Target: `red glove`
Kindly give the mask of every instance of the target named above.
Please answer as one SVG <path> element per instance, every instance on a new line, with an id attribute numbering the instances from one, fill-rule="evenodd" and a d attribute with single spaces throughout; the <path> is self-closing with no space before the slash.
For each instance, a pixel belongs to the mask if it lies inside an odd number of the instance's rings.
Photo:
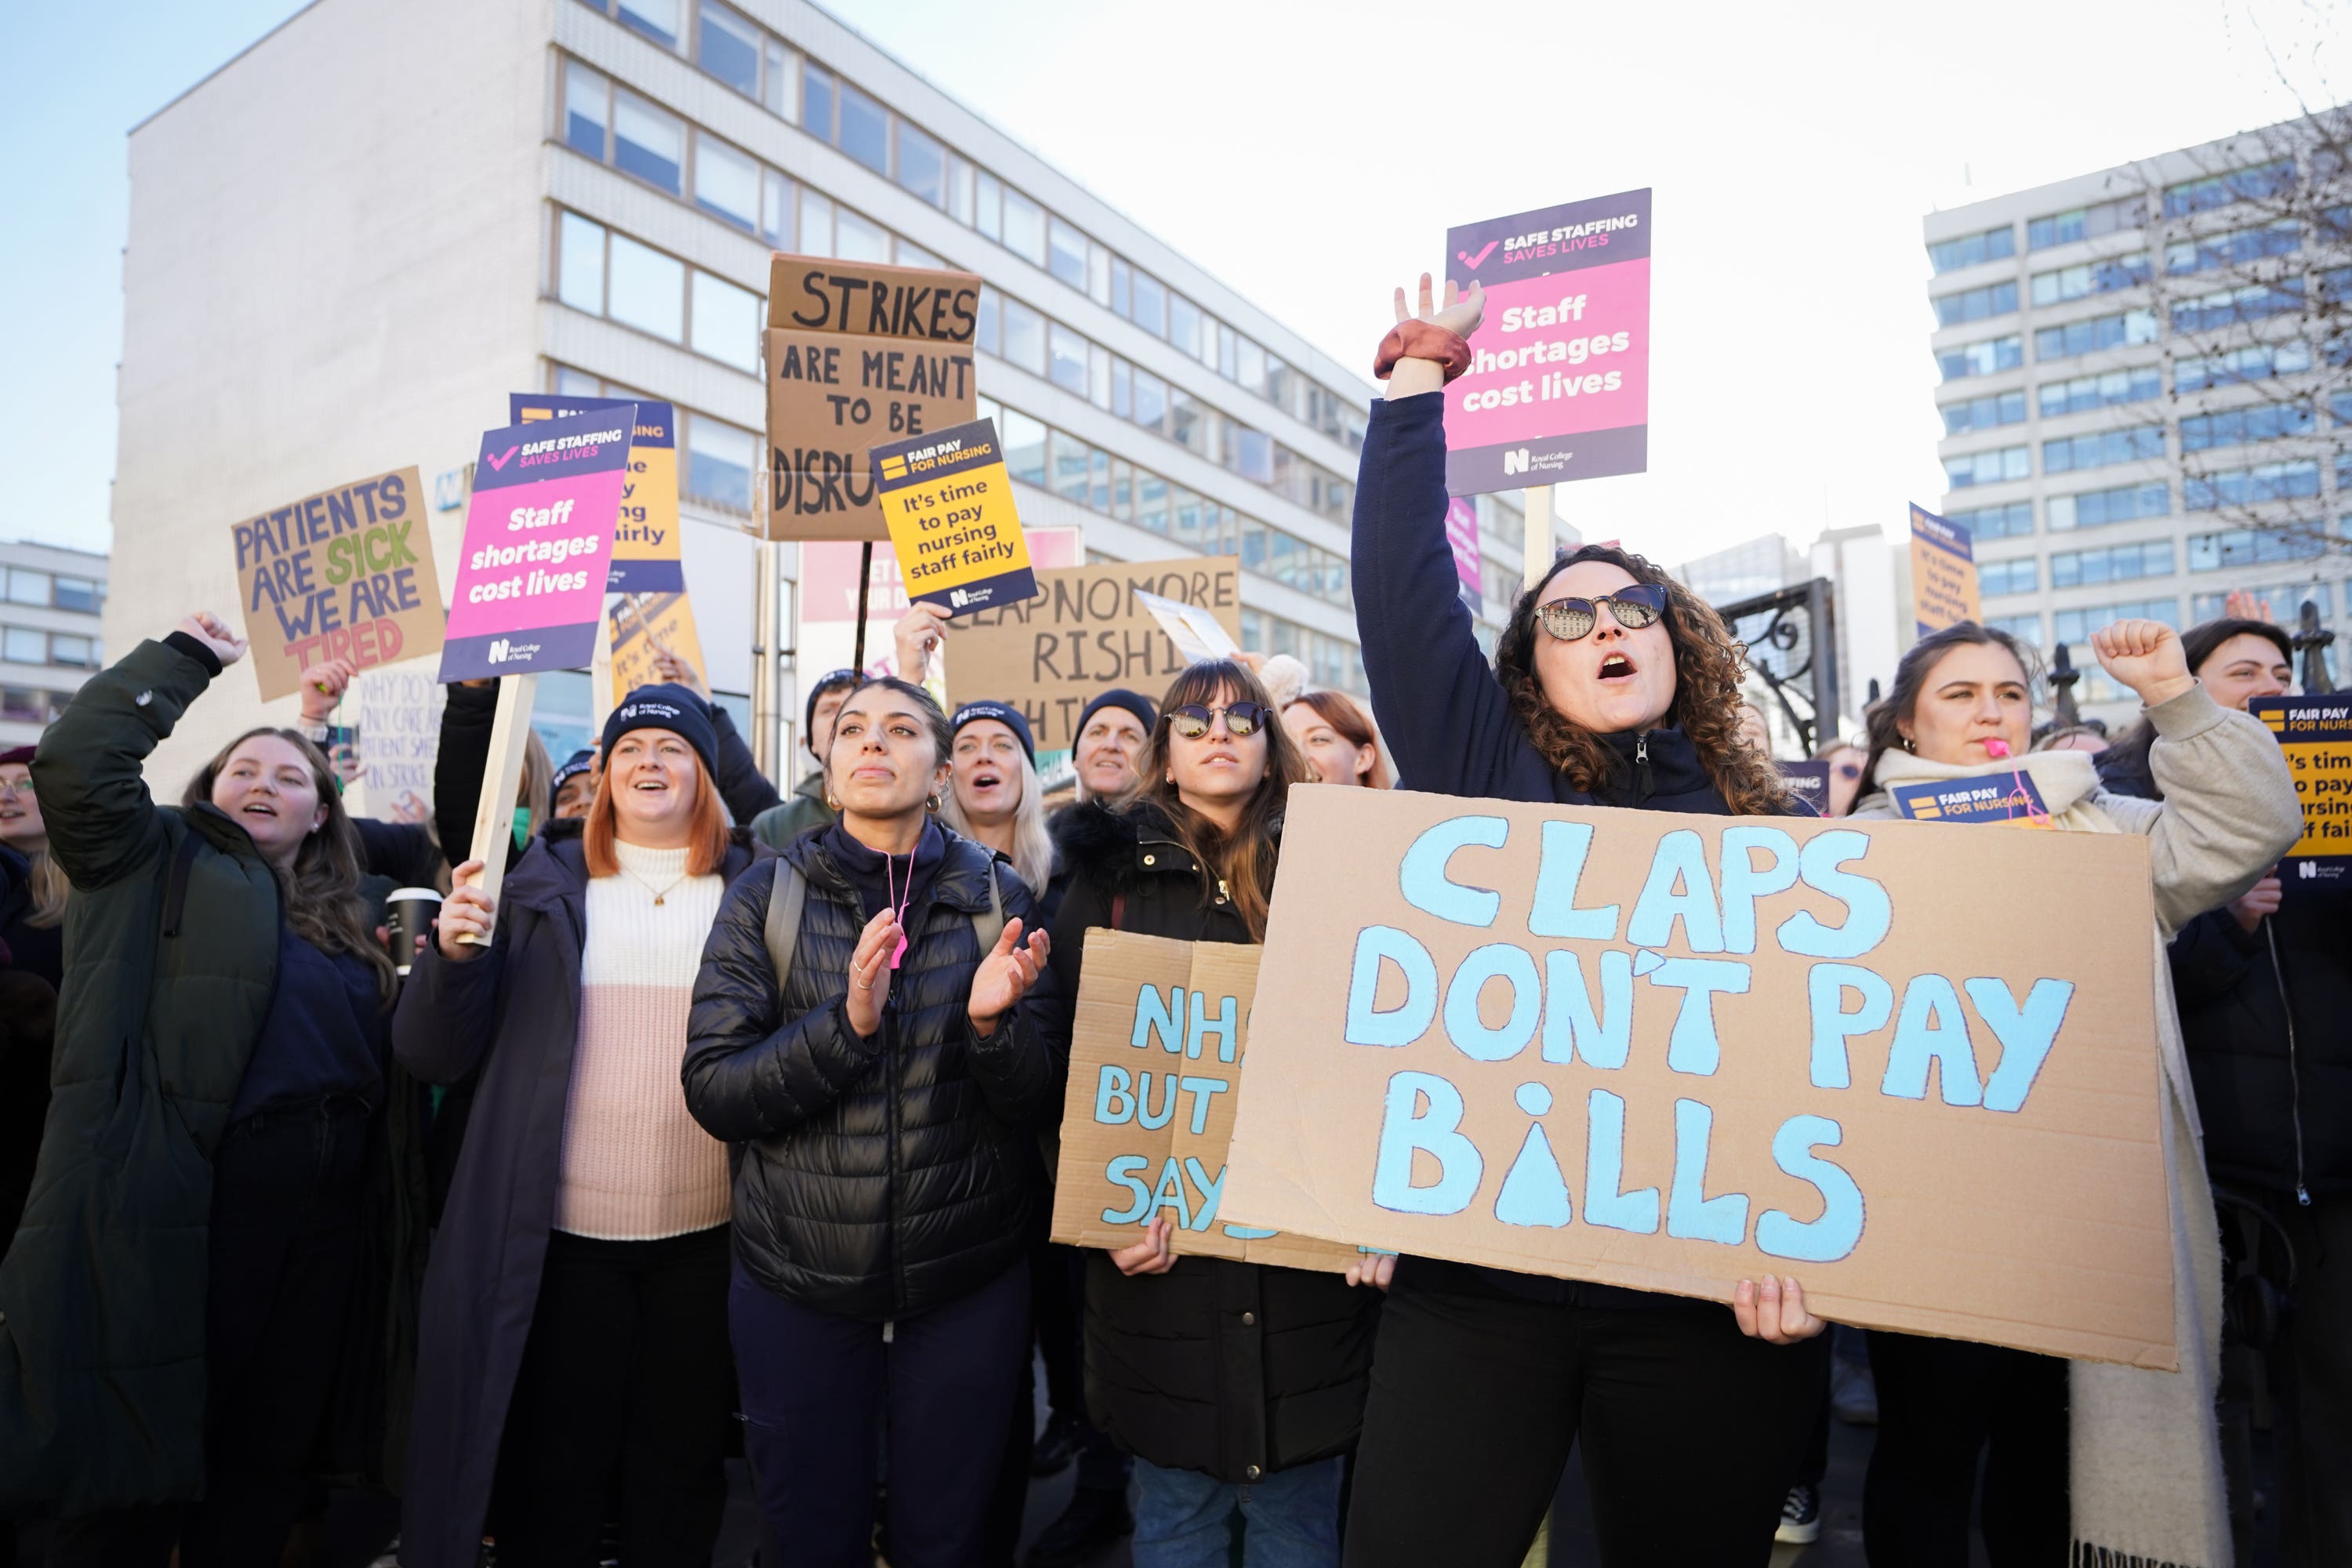
<path id="1" fill-rule="evenodd" d="M 1444 383 L 1450 383 L 1469 369 L 1472 353 L 1465 339 L 1449 330 L 1422 320 L 1401 322 L 1383 338 L 1376 357 L 1374 373 L 1377 379 L 1388 379 L 1400 359 L 1425 359 L 1442 364 Z"/>

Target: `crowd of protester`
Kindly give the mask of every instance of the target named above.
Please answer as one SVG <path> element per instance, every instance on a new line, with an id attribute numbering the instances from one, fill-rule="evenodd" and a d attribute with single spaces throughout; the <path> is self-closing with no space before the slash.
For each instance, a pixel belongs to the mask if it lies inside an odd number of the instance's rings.
<path id="1" fill-rule="evenodd" d="M 2287 764 L 2247 703 L 2292 688 L 2292 644 L 2263 617 L 2108 626 L 2093 649 L 2142 710 L 2128 731 L 2036 723 L 2036 656 L 2002 630 L 1964 623 L 1919 640 L 1855 737 L 1825 744 L 1828 815 L 1888 818 L 1896 784 L 2025 773 L 2053 829 L 2147 839 L 2179 1373 L 2161 1373 L 1919 1335 L 1829 1329 L 1792 1276 L 1742 1279 L 1726 1304 L 1417 1258 L 1368 1255 L 1345 1275 L 1178 1255 L 1164 1217 L 1110 1252 L 1047 1240 L 1059 1119 L 1090 931 L 1247 944 L 1264 940 L 1289 790 L 1305 783 L 1721 816 L 1802 815 L 1743 698 L 1743 651 L 1717 613 L 1643 556 L 1596 545 L 1559 555 L 1519 599 L 1490 662 L 1454 588 L 1441 396 L 1482 307 L 1423 283 L 1385 341 L 1358 492 L 1352 571 L 1371 708 L 1256 655 L 1194 663 L 1160 693 L 1103 692 L 1073 730 L 1074 801 L 1051 810 L 1030 721 L 1011 700 L 940 705 L 933 689 L 952 623 L 922 605 L 898 626 L 894 678 L 834 670 L 806 688 L 806 773 L 780 795 L 692 670 L 673 660 L 612 710 L 595 745 L 556 765 L 532 739 L 503 847 L 476 844 L 496 683 L 449 689 L 429 820 L 353 818 L 325 720 L 353 672 L 312 670 L 297 727 L 239 735 L 164 805 L 142 781 L 147 757 L 246 649 L 221 620 L 197 613 L 90 680 L 37 743 L 0 760 L 0 1508 L 43 1522 L 53 1564 L 278 1563 L 336 1487 L 396 1494 L 408 1568 L 709 1563 L 736 1454 L 786 1564 L 1011 1565 L 1033 1477 L 1076 1468 L 1072 1499 L 1021 1561 L 1072 1568 L 1124 1537 L 1140 1568 L 1518 1565 L 1575 1455 L 1604 1563 L 1750 1564 L 1819 1532 L 1830 1411 L 1878 1427 L 1861 1504 L 1868 1557 L 1882 1568 L 1967 1563 L 1973 1530 L 1997 1566 L 2101 1562 L 2126 1537 L 2179 1564 L 2252 1561 L 2259 1510 L 2278 1510 L 2286 1563 L 2352 1563 L 2352 1056 L 2344 894 L 2279 877 L 2301 820 Z M 437 893 L 438 921 L 394 952 L 386 899 Z M 2257 1497 L 2254 1409 L 2269 1413 L 2275 1483 Z M 512 862 L 493 897 L 477 883 L 490 847 Z"/>

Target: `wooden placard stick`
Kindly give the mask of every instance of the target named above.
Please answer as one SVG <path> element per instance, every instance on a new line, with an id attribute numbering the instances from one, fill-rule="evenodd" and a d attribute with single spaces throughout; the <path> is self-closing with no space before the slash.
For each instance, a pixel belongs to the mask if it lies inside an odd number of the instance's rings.
<path id="1" fill-rule="evenodd" d="M 499 893 L 510 852 L 514 807 L 525 757 L 535 696 L 536 674 L 503 676 L 500 680 L 487 764 L 471 840 L 473 857 L 483 864 L 472 885 L 491 900 L 493 930 L 479 936 L 465 935 L 458 940 L 478 945 L 488 945 L 494 932 Z"/>

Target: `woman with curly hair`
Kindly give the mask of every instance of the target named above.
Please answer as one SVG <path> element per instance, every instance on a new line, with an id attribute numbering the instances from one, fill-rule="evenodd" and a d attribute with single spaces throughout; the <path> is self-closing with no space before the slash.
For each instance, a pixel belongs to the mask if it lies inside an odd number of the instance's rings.
<path id="1" fill-rule="evenodd" d="M 1734 1306 L 1415 1258 L 1398 1262 L 1377 1345 L 1346 1537 L 1349 1568 L 1432 1563 L 1504 1568 L 1519 1563 L 1543 1517 L 1572 1447 L 1581 1454 L 1604 1563 L 1763 1564 L 1811 1422 L 1827 1344 L 1794 1279 L 1740 1281 Z M 1489 670 L 1460 600 L 1444 523 L 1448 500 L 1441 385 L 1465 366 L 1483 294 L 1435 307 L 1424 276 L 1417 317 L 1397 291 L 1397 321 L 1377 363 L 1391 389 L 1372 408 L 1354 516 L 1353 584 L 1375 714 L 1397 758 L 1402 788 L 1469 796 L 1738 816 L 1798 812 L 1769 760 L 1739 735 L 1741 650 L 1715 612 L 1643 558 L 1612 547 L 1589 546 L 1560 558 L 1517 604 Z"/>

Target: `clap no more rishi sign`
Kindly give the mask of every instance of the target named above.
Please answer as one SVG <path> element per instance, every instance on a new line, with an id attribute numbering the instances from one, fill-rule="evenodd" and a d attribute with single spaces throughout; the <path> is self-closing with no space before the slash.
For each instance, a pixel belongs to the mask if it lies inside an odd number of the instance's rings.
<path id="1" fill-rule="evenodd" d="M 1931 824 L 1703 817 L 1306 786 L 1293 791 L 1271 920 L 1255 1003 L 1220 1215 L 1240 1225 L 1531 1272 L 1724 1300 L 1740 1278 L 1794 1274 L 1817 1311 L 1834 1320 L 2147 1366 L 2174 1365 L 2168 1192 L 2159 1139 L 2153 1009 L 2154 931 L 2147 843 L 2137 837 L 1969 830 Z"/>
<path id="2" fill-rule="evenodd" d="M 530 423 L 485 433 L 476 469 L 439 678 L 444 681 L 587 666 L 593 658 L 621 500 L 627 479 L 635 406 L 625 405 L 565 418 Z"/>

